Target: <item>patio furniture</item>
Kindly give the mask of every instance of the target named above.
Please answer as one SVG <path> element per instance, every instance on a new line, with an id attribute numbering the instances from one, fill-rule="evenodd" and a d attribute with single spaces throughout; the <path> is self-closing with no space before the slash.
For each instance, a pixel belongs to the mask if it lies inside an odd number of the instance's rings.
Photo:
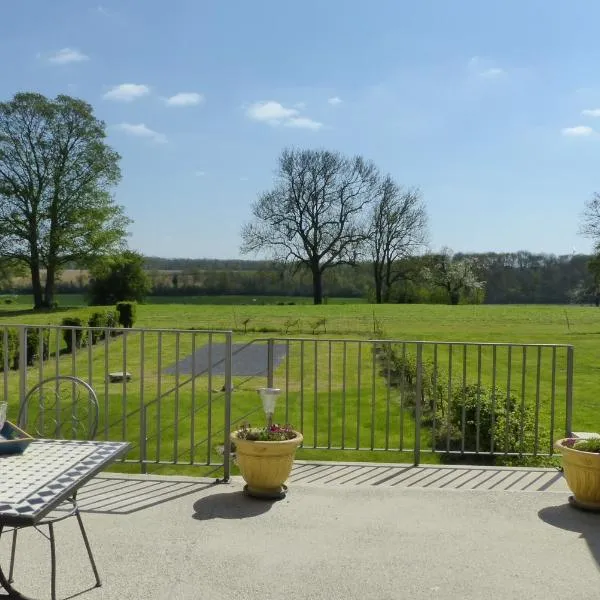
<path id="1" fill-rule="evenodd" d="M 25 454 L 0 457 L 3 476 L 0 486 L 0 536 L 5 525 L 13 526 L 13 534 L 9 574 L 7 579 L 0 568 L 0 583 L 9 593 L 9 598 L 23 598 L 12 586 L 18 529 L 47 525 L 51 554 L 51 598 L 56 599 L 56 556 L 53 524 L 72 516 L 76 516 L 98 587 L 101 583 L 77 503 L 77 489 L 104 467 L 129 449 L 129 443 L 91 442 L 75 439 L 81 437 L 91 440 L 95 435 L 98 422 L 98 401 L 95 392 L 85 381 L 73 376 L 57 376 L 40 382 L 26 396 L 21 406 L 18 420 L 19 426 L 35 436 L 61 438 L 69 436 L 71 440 L 60 439 L 56 440 L 44 439 L 33 442 Z"/>

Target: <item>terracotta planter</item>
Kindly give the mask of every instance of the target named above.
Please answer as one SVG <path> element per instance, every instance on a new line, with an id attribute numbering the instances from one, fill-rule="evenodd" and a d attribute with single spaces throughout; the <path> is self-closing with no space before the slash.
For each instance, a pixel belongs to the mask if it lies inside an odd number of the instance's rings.
<path id="1" fill-rule="evenodd" d="M 287 489 L 285 483 L 291 472 L 296 449 L 303 441 L 302 433 L 296 432 L 296 437 L 290 440 L 278 441 L 254 441 L 239 439 L 235 431 L 231 435 L 231 441 L 236 445 L 236 462 L 240 469 L 242 476 L 247 484 L 245 488 L 246 493 L 255 497 L 277 499 L 284 497 Z"/>
<path id="2" fill-rule="evenodd" d="M 564 474 L 568 485 L 574 495 L 569 498 L 569 502 L 577 507 L 589 510 L 600 511 L 600 453 L 585 452 L 561 445 L 567 438 L 556 441 L 555 447 L 562 455 L 562 462 Z"/>

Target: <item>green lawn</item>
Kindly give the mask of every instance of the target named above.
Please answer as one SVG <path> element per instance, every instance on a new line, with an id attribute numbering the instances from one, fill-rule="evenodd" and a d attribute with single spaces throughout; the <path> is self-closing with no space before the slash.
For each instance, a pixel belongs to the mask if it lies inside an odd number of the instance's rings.
<path id="1" fill-rule="evenodd" d="M 600 419 L 595 392 L 598 370 L 597 348 L 600 331 L 600 311 L 587 307 L 527 306 L 477 306 L 330 304 L 321 306 L 301 305 L 254 305 L 147 304 L 139 306 L 135 327 L 179 329 L 233 329 L 236 343 L 264 337 L 308 337 L 340 339 L 347 338 L 367 340 L 380 329 L 388 339 L 413 340 L 571 344 L 575 346 L 574 430 L 600 430 Z M 175 335 L 132 332 L 70 355 L 52 356 L 46 364 L 32 367 L 35 373 L 76 372 L 92 381 L 101 399 L 101 432 L 112 438 L 127 438 L 137 444 L 131 456 L 139 454 L 140 407 L 147 404 L 147 458 L 187 462 L 209 458 L 218 463 L 218 448 L 222 441 L 223 407 L 222 376 L 191 378 L 182 374 L 164 375 L 164 368 L 177 361 Z M 360 369 L 356 358 L 357 344 L 348 345 L 346 360 L 346 388 L 342 388 L 343 344 L 334 343 L 330 352 L 328 342 L 320 342 L 316 359 L 313 344 L 306 341 L 303 356 L 298 343 L 291 344 L 289 357 L 275 372 L 275 384 L 285 388 L 279 416 L 302 428 L 308 445 L 320 447 L 335 446 L 370 448 L 410 449 L 414 441 L 414 421 L 409 413 L 398 408 L 398 398 L 389 393 L 382 377 L 374 370 L 370 345 L 364 343 Z M 233 420 L 247 419 L 254 423 L 262 418 L 255 389 L 266 384 L 265 377 L 234 377 Z M 58 324 L 65 315 L 86 317 L 94 309 L 73 307 L 46 314 L 31 313 L 22 306 L 0 304 L 0 324 Z M 396 452 L 305 450 L 300 451 L 301 458 L 377 460 L 381 461 L 410 460 L 411 454 Z M 516 351 L 511 357 L 512 371 L 511 388 L 531 402 L 535 400 L 535 353 L 528 354 L 526 375 L 519 370 L 522 358 Z M 463 356 L 460 347 L 453 355 L 454 382 L 460 385 L 463 377 L 463 359 L 467 359 L 469 382 L 477 377 L 477 345 Z M 564 427 L 564 355 L 558 352 L 555 435 Z M 542 357 L 541 421 L 549 427 L 550 354 Z M 179 359 L 207 342 L 205 334 L 179 334 Z M 126 385 L 104 383 L 104 370 L 108 367 L 110 371 L 125 369 L 134 374 L 134 381 Z M 483 347 L 481 377 L 483 383 L 491 383 L 491 351 Z M 497 375 L 499 382 L 506 384 L 508 356 L 499 349 Z M 7 383 L 11 398 L 16 393 L 18 382 L 15 373 L 10 373 Z M 442 346 L 438 359 L 447 371 L 448 350 Z M 420 443 L 426 452 L 429 442 L 425 431 Z M 423 461 L 439 459 L 424 452 Z M 63 342 L 52 340 L 51 351 Z M 224 338 L 214 335 L 213 342 L 221 342 Z M 300 376 L 300 361 L 304 369 L 304 380 Z M 162 467 L 160 472 L 171 472 L 172 468 Z"/>

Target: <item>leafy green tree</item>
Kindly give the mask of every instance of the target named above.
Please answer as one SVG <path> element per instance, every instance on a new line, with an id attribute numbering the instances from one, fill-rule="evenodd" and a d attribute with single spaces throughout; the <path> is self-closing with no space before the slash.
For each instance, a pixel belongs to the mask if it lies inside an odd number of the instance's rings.
<path id="1" fill-rule="evenodd" d="M 91 106 L 84 101 L 60 94 L 53 100 L 36 93 L 17 93 L 12 100 L 0 104 L 0 255 L 27 266 L 31 274 L 35 308 L 51 307 L 54 302 L 55 284 L 61 269 L 70 263 L 86 265 L 94 258 L 117 249 L 122 245 L 129 222 L 120 206 L 114 203 L 110 192 L 120 179 L 119 155 L 105 143 L 105 125 L 95 117 Z M 46 272 L 44 285 L 42 281 L 42 269 Z"/>
<path id="2" fill-rule="evenodd" d="M 121 301 L 136 301 L 141 302 L 151 290 L 150 280 L 144 268 L 144 257 L 140 254 L 129 250 L 123 252 L 97 262 L 90 271 L 90 286 L 88 298 L 90 305 L 111 305 Z"/>
<path id="3" fill-rule="evenodd" d="M 368 235 L 367 208 L 373 201 L 377 190 L 378 177 L 376 167 L 359 156 L 350 158 L 337 153 L 324 150 L 307 150 L 285 149 L 280 156 L 274 189 L 262 194 L 252 207 L 254 220 L 242 228 L 242 253 L 266 251 L 271 253 L 273 258 L 295 266 L 307 268 L 312 276 L 314 305 L 323 302 L 323 273 L 338 265 L 356 263 L 360 249 Z"/>

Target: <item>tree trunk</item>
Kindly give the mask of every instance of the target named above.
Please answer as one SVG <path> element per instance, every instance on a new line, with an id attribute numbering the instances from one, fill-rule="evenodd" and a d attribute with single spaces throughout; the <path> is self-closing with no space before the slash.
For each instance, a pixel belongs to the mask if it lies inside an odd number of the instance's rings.
<path id="1" fill-rule="evenodd" d="M 460 296 L 460 292 L 457 290 L 452 290 L 450 293 L 450 297 L 451 305 L 457 305 L 459 304 Z"/>
<path id="2" fill-rule="evenodd" d="M 382 300 L 382 277 L 379 269 L 379 265 L 375 261 L 374 266 L 374 273 L 375 295 L 375 300 L 377 304 L 381 304 Z"/>
<path id="3" fill-rule="evenodd" d="M 46 280 L 44 292 L 43 305 L 46 308 L 53 308 L 55 287 L 56 269 L 54 265 L 48 265 L 47 270 L 46 276 Z"/>
<path id="4" fill-rule="evenodd" d="M 43 308 L 43 292 L 41 282 L 39 263 L 35 260 L 30 263 L 30 268 L 34 301 L 34 309 L 37 310 Z"/>
<path id="5" fill-rule="evenodd" d="M 322 304 L 322 274 L 319 268 L 312 268 L 313 284 L 313 301 L 316 306 Z"/>

